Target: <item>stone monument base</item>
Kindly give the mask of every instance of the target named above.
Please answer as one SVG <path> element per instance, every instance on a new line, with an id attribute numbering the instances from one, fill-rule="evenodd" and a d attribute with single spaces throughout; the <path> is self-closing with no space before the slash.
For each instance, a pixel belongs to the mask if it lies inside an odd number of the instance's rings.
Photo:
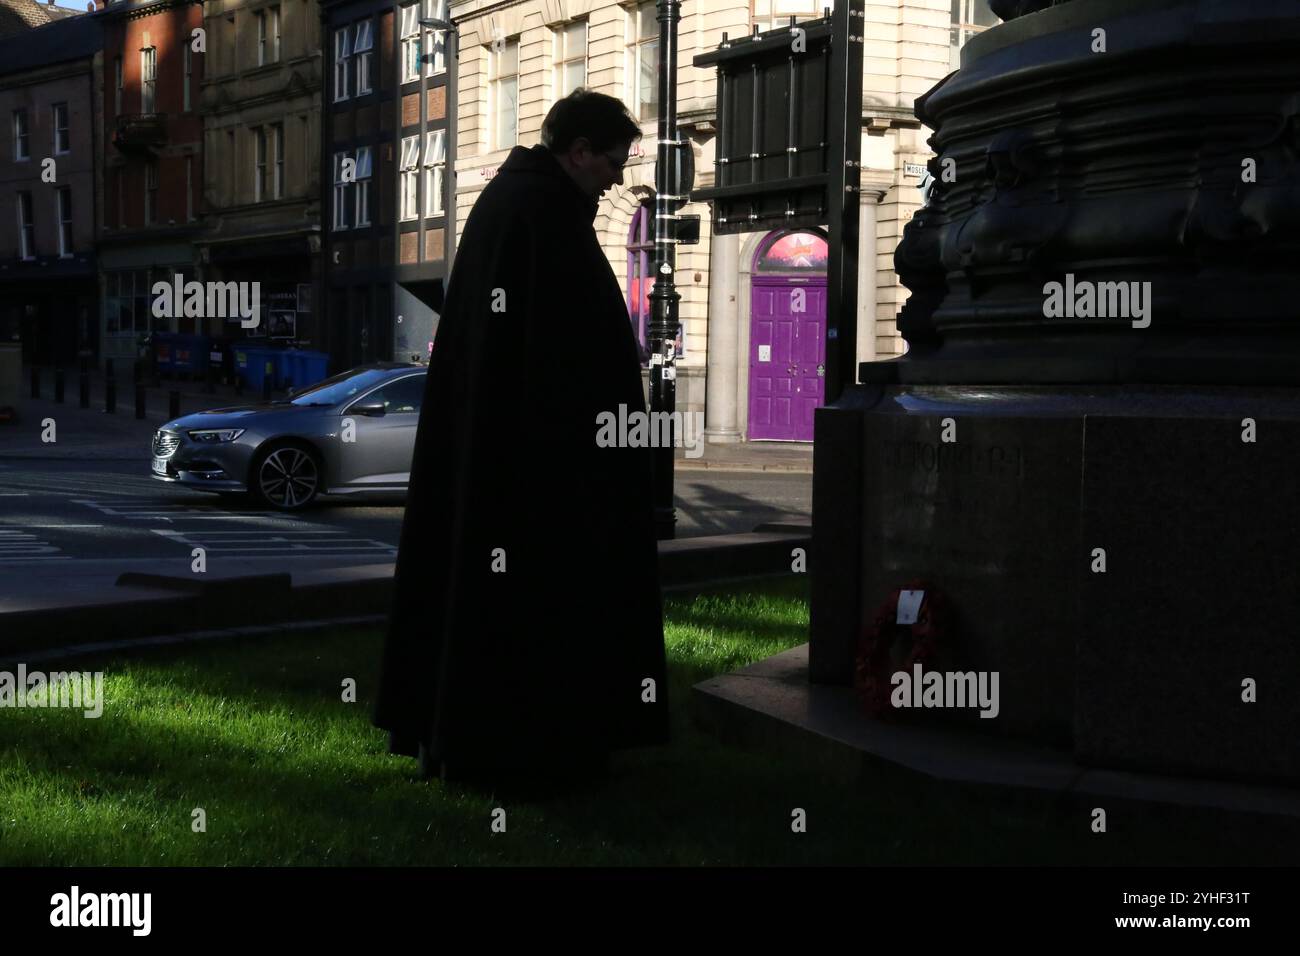
<path id="1" fill-rule="evenodd" d="M 1294 389 L 1186 387 L 877 384 L 854 386 L 837 406 L 818 410 L 816 419 L 811 680 L 831 684 L 851 684 L 857 637 L 893 589 L 919 578 L 946 594 L 958 616 L 948 666 L 999 674 L 998 716 L 982 720 L 974 710 L 940 712 L 939 717 L 985 732 L 1072 748 L 1078 762 L 1093 766 L 1300 783 L 1300 518 L 1300 395 Z M 894 710 L 889 718 L 902 722 L 935 714 Z"/>

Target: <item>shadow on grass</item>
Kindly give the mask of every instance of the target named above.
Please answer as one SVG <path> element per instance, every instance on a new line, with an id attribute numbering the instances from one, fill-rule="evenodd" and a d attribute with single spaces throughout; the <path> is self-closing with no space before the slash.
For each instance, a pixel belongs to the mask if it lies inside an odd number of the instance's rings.
<path id="1" fill-rule="evenodd" d="M 383 637 L 379 631 L 284 637 L 271 642 L 163 649 L 102 665 L 109 679 L 105 716 L 95 721 L 61 711 L 8 711 L 0 715 L 0 864 L 103 865 L 521 865 L 1061 863 L 1287 862 L 1283 852 L 1234 832 L 1197 841 L 1143 813 L 1113 813 L 1110 835 L 1091 834 L 1087 809 L 1061 801 L 1014 805 L 996 797 L 976 797 L 904 776 L 873 773 L 860 779 L 807 757 L 728 748 L 696 730 L 690 720 L 690 686 L 719 671 L 718 660 L 747 662 L 804 641 L 803 580 L 778 587 L 670 598 L 667 602 L 672 745 L 615 754 L 609 779 L 554 791 L 548 784 L 492 787 L 419 781 L 415 760 L 388 756 L 385 737 L 369 723 Z M 709 632 L 710 651 L 700 656 L 691 636 L 697 630 Z M 344 679 L 356 680 L 358 702 L 342 702 Z M 493 810 L 506 810 L 506 832 L 492 832 Z M 206 833 L 191 830 L 195 808 L 206 811 Z"/>

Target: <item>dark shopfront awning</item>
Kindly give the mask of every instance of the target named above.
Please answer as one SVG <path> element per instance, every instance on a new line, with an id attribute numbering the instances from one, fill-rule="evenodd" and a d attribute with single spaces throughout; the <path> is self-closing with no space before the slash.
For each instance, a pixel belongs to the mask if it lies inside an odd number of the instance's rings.
<path id="1" fill-rule="evenodd" d="M 209 247 L 209 261 L 213 264 L 224 264 L 271 259 L 296 258 L 305 258 L 311 255 L 308 238 L 304 235 L 260 240 L 249 240 L 225 243 L 212 243 Z"/>
<path id="2" fill-rule="evenodd" d="M 96 255 L 92 251 L 68 257 L 44 256 L 30 261 L 12 260 L 0 264 L 0 285 L 12 282 L 38 282 L 51 281 L 55 282 L 79 279 L 94 279 L 96 275 Z"/>

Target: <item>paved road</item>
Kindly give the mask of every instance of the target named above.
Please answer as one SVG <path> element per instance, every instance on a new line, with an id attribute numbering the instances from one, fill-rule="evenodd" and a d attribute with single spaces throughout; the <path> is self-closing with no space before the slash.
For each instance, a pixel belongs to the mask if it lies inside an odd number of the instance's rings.
<path id="1" fill-rule="evenodd" d="M 250 573 L 392 562 L 395 556 L 403 512 L 401 496 L 327 499 L 303 514 L 291 516 L 258 508 L 249 501 L 233 503 L 151 479 L 144 459 L 138 464 L 114 461 L 0 460 L 0 602 L 9 607 L 39 592 L 69 592 L 111 584 L 118 574 L 129 569 L 189 576 L 194 547 L 204 549 L 208 572 Z M 679 472 L 675 488 L 678 501 L 678 537 L 750 530 L 763 521 L 808 521 L 811 504 L 811 476 L 805 474 L 708 472 Z"/>

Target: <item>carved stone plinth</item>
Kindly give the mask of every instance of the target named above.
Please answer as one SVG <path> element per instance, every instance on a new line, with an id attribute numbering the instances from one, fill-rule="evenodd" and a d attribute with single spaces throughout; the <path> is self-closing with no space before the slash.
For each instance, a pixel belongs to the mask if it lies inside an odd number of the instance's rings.
<path id="1" fill-rule="evenodd" d="M 960 68 L 919 101 L 916 114 L 933 129 L 935 191 L 906 228 L 895 266 L 912 295 L 897 320 L 910 349 L 902 359 L 862 365 L 859 385 L 816 415 L 811 670 L 816 682 L 849 684 L 857 643 L 875 609 L 893 590 L 919 578 L 948 595 L 960 623 L 954 638 L 965 668 L 1001 673 L 999 717 L 964 722 L 972 728 L 1070 748 L 1078 762 L 1101 766 L 1300 783 L 1300 638 L 1300 322 L 1300 0 L 1236 3 L 1213 0 L 1007 0 L 992 5 L 1008 21 L 972 39 Z"/>

